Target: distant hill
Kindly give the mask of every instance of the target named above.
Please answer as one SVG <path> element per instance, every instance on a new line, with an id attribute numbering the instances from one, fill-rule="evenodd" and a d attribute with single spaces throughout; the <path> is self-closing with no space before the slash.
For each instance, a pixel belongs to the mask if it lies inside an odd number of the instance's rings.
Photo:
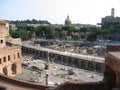
<path id="1" fill-rule="evenodd" d="M 31 20 L 27 19 L 29 20 L 15 20 L 17 21 L 12 20 L 8 20 L 9 23 L 12 24 L 16 24 L 16 26 L 18 26 L 22 24 L 49 24 L 51 23 L 46 20 L 37 20 L 33 19 Z"/>

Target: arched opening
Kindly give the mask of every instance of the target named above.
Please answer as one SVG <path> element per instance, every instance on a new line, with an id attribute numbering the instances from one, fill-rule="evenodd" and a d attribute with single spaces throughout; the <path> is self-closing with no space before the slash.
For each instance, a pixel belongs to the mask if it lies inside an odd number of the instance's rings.
<path id="1" fill-rule="evenodd" d="M 68 57 L 64 56 L 63 59 L 63 64 L 68 64 Z"/>
<path id="2" fill-rule="evenodd" d="M 85 68 L 85 61 L 81 61 L 81 67 L 84 68 Z"/>
<path id="3" fill-rule="evenodd" d="M 94 67 L 92 63 L 93 62 L 88 62 L 88 68 L 89 70 L 93 70 L 94 68 Z"/>
<path id="4" fill-rule="evenodd" d="M 63 64 L 65 64 L 65 56 L 63 56 Z"/>
<path id="5" fill-rule="evenodd" d="M 65 64 L 68 65 L 68 57 L 65 57 Z"/>
<path id="6" fill-rule="evenodd" d="M 112 89 L 116 88 L 116 75 L 114 71 L 107 65 L 105 66 L 104 79 L 104 80 L 106 84 L 107 90 L 114 90 Z"/>
<path id="7" fill-rule="evenodd" d="M 12 74 L 17 74 L 17 63 L 13 63 L 11 68 L 12 72 Z"/>
<path id="8" fill-rule="evenodd" d="M 40 50 L 39 53 L 40 57 L 42 57 L 42 52 Z"/>
<path id="9" fill-rule="evenodd" d="M 10 61 L 10 55 L 8 55 L 8 61 Z"/>
<path id="10" fill-rule="evenodd" d="M 28 48 L 26 48 L 26 53 L 30 53 Z"/>
<path id="11" fill-rule="evenodd" d="M 72 65 L 72 58 L 70 56 L 68 59 L 68 64 L 71 65 Z"/>
<path id="12" fill-rule="evenodd" d="M 36 55 L 40 54 L 39 53 L 38 49 L 37 51 L 36 49 Z"/>
<path id="13" fill-rule="evenodd" d="M 3 69 L 3 73 L 4 75 L 8 75 L 7 67 L 6 65 Z"/>
<path id="14" fill-rule="evenodd" d="M 34 54 L 34 50 L 33 48 L 31 54 Z"/>
<path id="15" fill-rule="evenodd" d="M 100 64 L 96 64 L 95 69 L 97 72 L 101 72 L 101 68 Z"/>
<path id="16" fill-rule="evenodd" d="M 0 64 L 2 64 L 2 59 L 0 57 Z"/>
<path id="17" fill-rule="evenodd" d="M 33 53 L 31 54 L 36 54 L 36 50 L 33 49 Z"/>
<path id="18" fill-rule="evenodd" d="M 47 58 L 47 54 L 48 53 L 44 52 L 43 57 L 46 58 Z"/>
<path id="19" fill-rule="evenodd" d="M 0 43 L 3 43 L 3 40 L 0 40 Z"/>
<path id="20" fill-rule="evenodd" d="M 78 59 L 75 59 L 75 65 L 78 66 L 79 64 L 78 63 Z"/>
<path id="21" fill-rule="evenodd" d="M 32 51 L 30 48 L 29 51 L 30 55 Z"/>
<path id="22" fill-rule="evenodd" d="M 61 60 L 61 56 L 58 55 L 57 57 L 57 61 L 59 64 Z"/>

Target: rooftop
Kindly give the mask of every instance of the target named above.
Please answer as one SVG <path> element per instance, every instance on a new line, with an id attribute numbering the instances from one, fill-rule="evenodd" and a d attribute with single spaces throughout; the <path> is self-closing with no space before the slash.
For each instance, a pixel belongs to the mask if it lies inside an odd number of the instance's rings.
<path id="1" fill-rule="evenodd" d="M 119 59 L 120 59 L 120 51 L 118 52 L 109 52 L 109 53 Z"/>

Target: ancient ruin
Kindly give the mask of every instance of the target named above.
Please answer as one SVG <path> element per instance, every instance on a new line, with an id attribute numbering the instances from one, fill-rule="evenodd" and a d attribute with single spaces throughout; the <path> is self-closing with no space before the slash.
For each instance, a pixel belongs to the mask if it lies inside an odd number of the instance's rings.
<path id="1" fill-rule="evenodd" d="M 107 48 L 107 52 L 105 56 L 105 59 L 92 56 L 88 56 L 75 54 L 67 52 L 61 52 L 56 50 L 52 50 L 40 47 L 39 48 L 34 46 L 29 45 L 21 44 L 21 40 L 19 39 L 14 39 L 10 37 L 9 32 L 9 23 L 5 21 L 0 21 L 0 89 L 3 90 L 37 90 L 35 89 L 44 90 L 120 90 L 120 49 L 120 45 L 108 45 Z M 104 74 L 104 79 L 98 82 L 79 83 L 77 82 L 68 82 L 61 84 L 56 87 L 47 85 L 48 83 L 49 76 L 46 72 L 46 85 L 36 84 L 38 83 L 33 83 L 17 79 L 10 77 L 11 76 L 17 75 L 22 73 L 22 68 L 21 70 L 22 62 L 21 64 L 22 59 L 21 46 L 22 45 L 22 52 L 27 53 L 34 54 L 39 57 L 41 57 L 47 59 L 47 61 L 51 63 L 56 62 L 62 64 L 62 63 L 66 64 L 70 66 L 74 65 L 78 67 L 90 70 L 95 70 L 99 72 L 103 72 Z"/>
<path id="2" fill-rule="evenodd" d="M 21 59 L 22 61 L 21 53 L 22 55 L 21 50 L 21 46 L 20 46 L 16 45 L 18 44 L 20 45 L 21 41 L 20 39 L 14 39 L 10 37 L 9 32 L 9 23 L 5 21 L 0 21 L 0 73 L 3 73 L 4 75 L 13 76 L 11 75 L 16 75 L 22 73 L 21 66 Z"/>

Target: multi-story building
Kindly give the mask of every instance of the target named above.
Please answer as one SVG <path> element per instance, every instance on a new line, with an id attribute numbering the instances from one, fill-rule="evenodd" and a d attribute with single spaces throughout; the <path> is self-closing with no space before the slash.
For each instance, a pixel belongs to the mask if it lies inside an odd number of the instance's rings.
<path id="1" fill-rule="evenodd" d="M 0 21 L 0 73 L 4 73 L 3 74 L 12 76 L 13 75 L 20 74 L 22 72 L 21 67 L 21 59 L 22 61 L 21 54 L 21 47 L 17 45 L 19 43 L 20 45 L 21 41 L 20 39 L 14 39 L 10 37 L 9 32 L 9 23 L 5 21 Z"/>
<path id="2" fill-rule="evenodd" d="M 109 16 L 105 16 L 107 17 L 102 18 L 101 27 L 107 29 L 111 30 L 112 29 L 116 28 L 116 26 L 120 25 L 120 17 L 115 17 L 115 9 L 113 7 L 111 10 L 111 15 Z"/>

